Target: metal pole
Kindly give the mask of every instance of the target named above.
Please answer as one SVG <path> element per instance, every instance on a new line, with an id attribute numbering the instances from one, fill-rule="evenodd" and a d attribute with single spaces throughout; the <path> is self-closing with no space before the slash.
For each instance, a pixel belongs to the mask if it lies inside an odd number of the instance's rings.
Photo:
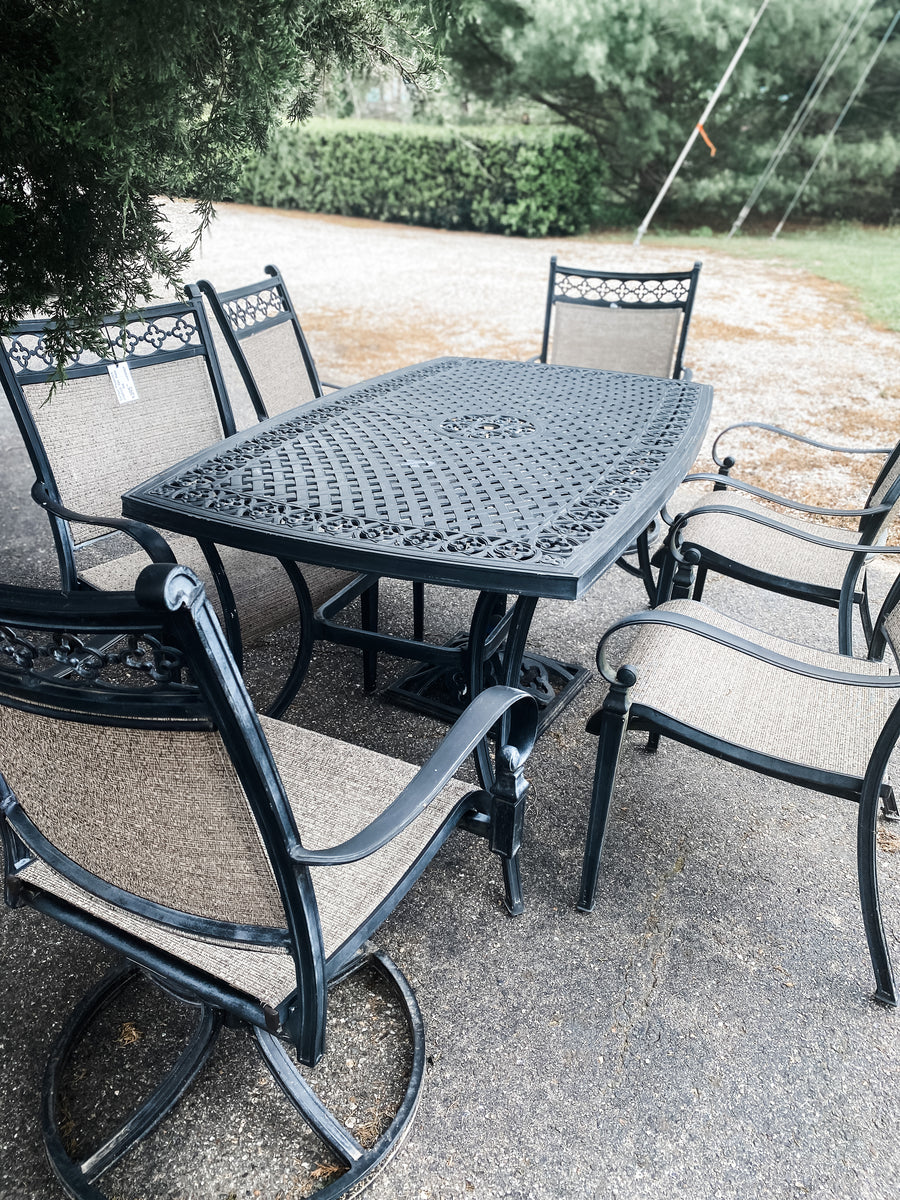
<path id="1" fill-rule="evenodd" d="M 700 128 L 705 122 L 719 98 L 744 51 L 754 30 L 768 5 L 769 0 L 763 0 L 733 57 L 712 95 L 652 205 L 637 231 L 633 245 L 639 246 L 642 238 L 664 197 L 679 171 L 697 137 Z"/>
<path id="2" fill-rule="evenodd" d="M 830 145 L 843 120 L 862 88 L 881 51 L 900 21 L 900 9 L 898 9 L 878 45 L 864 69 L 859 79 L 819 151 L 800 184 L 780 221 L 771 235 L 771 240 L 776 240 L 790 214 L 803 193 L 808 182 Z"/>

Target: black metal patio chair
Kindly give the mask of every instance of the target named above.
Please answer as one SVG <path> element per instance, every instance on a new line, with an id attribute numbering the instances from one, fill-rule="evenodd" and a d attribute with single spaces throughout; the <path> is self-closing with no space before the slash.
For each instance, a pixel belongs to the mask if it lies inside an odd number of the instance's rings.
<path id="1" fill-rule="evenodd" d="M 884 780 L 887 763 L 900 735 L 900 678 L 882 659 L 886 640 L 896 657 L 900 642 L 900 576 L 892 586 L 874 626 L 867 661 L 815 650 L 749 627 L 692 599 L 673 600 L 650 612 L 637 613 L 614 624 L 602 637 L 597 654 L 598 667 L 611 686 L 604 702 L 588 721 L 588 731 L 598 736 L 598 750 L 578 908 L 590 912 L 594 904 L 601 855 L 622 742 L 627 729 L 650 733 L 648 749 L 655 749 L 661 735 L 754 771 L 857 803 L 857 866 L 863 921 L 876 983 L 875 999 L 896 1006 L 897 997 L 878 895 L 876 838 L 879 802 L 893 819 L 899 816 L 893 790 Z M 609 639 L 625 631 L 635 634 L 629 646 L 615 649 L 616 669 L 610 661 Z"/>
<path id="2" fill-rule="evenodd" d="M 672 378 L 690 378 L 682 363 L 702 263 L 696 261 L 690 271 L 643 273 L 617 272 L 562 266 L 554 255 L 551 259 L 540 362 L 587 367 Z"/>
<path id="3" fill-rule="evenodd" d="M 689 272 L 626 273 L 562 266 L 554 255 L 551 259 L 540 362 L 690 380 L 691 372 L 683 366 L 684 352 L 702 263 L 696 261 Z M 658 586 L 650 562 L 649 540 L 658 527 L 656 522 L 638 538 L 635 547 L 637 566 L 625 556 L 617 564 L 628 573 L 642 578 L 651 603 L 655 601 Z"/>
<path id="4" fill-rule="evenodd" d="M 314 360 L 283 278 L 277 268 L 272 264 L 265 266 L 265 279 L 225 291 L 218 291 L 208 280 L 202 279 L 187 288 L 189 296 L 202 295 L 206 298 L 259 419 L 263 420 L 323 396 L 325 388 L 334 389 L 337 385 L 321 382 Z M 360 595 L 362 629 L 369 631 L 378 630 L 378 589 L 376 579 Z M 420 642 L 424 640 L 424 583 L 412 582 L 413 639 Z M 373 692 L 377 682 L 377 651 L 366 645 L 363 649 L 364 691 Z M 321 636 L 341 636 L 331 619 L 317 611 L 316 618 Z"/>
<path id="5" fill-rule="evenodd" d="M 239 663 L 244 645 L 251 646 L 285 625 L 298 628 L 297 650 L 285 680 L 268 710 L 273 715 L 282 714 L 296 693 L 306 669 L 312 645 L 314 608 L 356 583 L 356 576 L 322 567 L 305 567 L 241 550 L 199 543 L 179 535 L 161 536 L 121 517 L 120 494 L 163 468 L 235 432 L 234 421 L 201 299 L 195 296 L 187 301 L 151 307 L 126 317 L 108 316 L 103 324 L 110 351 L 102 357 L 85 352 L 65 365 L 66 381 L 56 383 L 57 363 L 45 352 L 44 321 L 24 321 L 1 339 L 0 368 L 5 390 L 37 476 L 32 496 L 48 512 L 64 590 L 95 588 L 117 590 L 130 588 L 149 557 L 192 566 L 207 582 Z M 89 547 L 100 560 L 88 565 L 84 556 Z M 144 548 L 116 536 L 123 532 Z"/>
<path id="6" fill-rule="evenodd" d="M 423 768 L 256 714 L 199 579 L 186 568 L 154 564 L 142 570 L 135 593 L 70 592 L 0 587 L 0 810 L 7 904 L 33 907 L 120 953 L 122 960 L 74 1010 L 51 1053 L 43 1084 L 42 1127 L 49 1160 L 66 1194 L 85 1200 L 99 1200 L 98 1179 L 171 1111 L 206 1062 L 222 1024 L 251 1029 L 263 1058 L 284 1093 L 346 1171 L 316 1194 L 325 1200 L 356 1190 L 395 1151 L 414 1114 L 424 1070 L 423 1024 L 413 993 L 397 967 L 368 942 L 458 825 L 484 835 L 503 864 L 508 894 L 518 875 L 518 850 L 528 784 L 521 775 L 537 726 L 534 701 L 515 689 L 492 688 L 475 699 Z M 197 1012 L 197 1029 L 165 1078 L 110 1137 L 83 1159 L 76 1156 L 97 1131 L 65 1128 L 60 1102 L 70 1062 L 94 1020 L 139 973 Z M 386 1132 L 372 1145 L 363 1145 L 319 1099 L 288 1053 L 312 1068 L 325 1047 L 329 989 L 368 964 L 377 969 L 397 994 L 412 1042 L 412 1068 L 401 1105 Z M 498 720 L 506 732 L 498 739 L 496 784 L 486 793 L 454 778 L 458 769 Z"/>
<path id="7" fill-rule="evenodd" d="M 851 448 L 827 444 L 764 423 L 746 422 L 723 429 L 712 446 L 718 473 L 693 473 L 684 482 L 707 482 L 714 486 L 672 521 L 661 561 L 658 583 L 658 600 L 688 596 L 700 600 L 709 570 L 757 587 L 838 610 L 838 650 L 843 654 L 853 654 L 853 616 L 858 610 L 867 640 L 873 631 L 865 564 L 873 553 L 879 553 L 900 505 L 900 442 L 893 448 Z M 738 428 L 761 429 L 827 451 L 843 454 L 877 454 L 884 458 L 863 508 L 814 506 L 756 487 L 730 476 L 735 458 L 720 455 L 719 442 Z M 847 554 L 847 546 L 871 547 L 868 553 Z M 854 529 L 825 522 L 829 520 L 855 521 Z M 770 502 L 790 509 L 797 517 L 774 510 Z"/>

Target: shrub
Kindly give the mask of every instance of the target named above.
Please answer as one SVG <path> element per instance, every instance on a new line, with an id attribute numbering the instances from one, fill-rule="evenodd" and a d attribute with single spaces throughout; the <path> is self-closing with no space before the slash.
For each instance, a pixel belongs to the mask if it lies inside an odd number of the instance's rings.
<path id="1" fill-rule="evenodd" d="M 581 131 L 559 127 L 440 127 L 357 120 L 314 120 L 302 126 L 284 126 L 274 133 L 267 151 L 250 163 L 235 199 L 249 203 L 439 227 L 531 236 L 576 234 L 603 220 L 605 167 L 593 143 Z"/>

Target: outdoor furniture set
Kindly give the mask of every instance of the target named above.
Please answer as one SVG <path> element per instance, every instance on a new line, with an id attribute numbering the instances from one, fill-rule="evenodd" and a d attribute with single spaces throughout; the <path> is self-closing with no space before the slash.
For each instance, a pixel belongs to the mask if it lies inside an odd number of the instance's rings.
<path id="1" fill-rule="evenodd" d="M 3 382 L 35 469 L 34 497 L 49 515 L 60 564 L 60 591 L 0 587 L 0 800 L 8 904 L 28 904 L 120 951 L 124 960 L 76 1009 L 54 1049 L 44 1082 L 43 1132 L 52 1167 L 69 1196 L 98 1198 L 97 1179 L 158 1124 L 196 1077 L 223 1023 L 248 1025 L 275 1080 L 347 1171 L 317 1194 L 327 1200 L 365 1183 L 396 1149 L 411 1123 L 424 1074 L 423 1024 L 408 982 L 368 941 L 458 825 L 484 838 L 501 863 L 510 913 L 524 907 L 519 862 L 527 788 L 523 770 L 535 738 L 588 676 L 581 667 L 526 654 L 527 633 L 539 597 L 577 599 L 637 543 L 640 575 L 661 606 L 616 623 L 601 639 L 597 664 L 611 688 L 587 727 L 599 740 L 579 908 L 591 909 L 622 738 L 628 727 L 686 742 L 721 758 L 857 802 L 859 877 L 865 928 L 881 1002 L 897 1003 L 877 894 L 875 836 L 879 802 L 898 814 L 883 770 L 900 732 L 899 680 L 881 659 L 897 630 L 898 582 L 874 621 L 869 613 L 864 564 L 900 498 L 899 449 L 891 452 L 871 496 L 854 537 L 710 495 L 671 525 L 657 578 L 653 576 L 646 532 L 694 460 L 710 414 L 711 388 L 693 382 L 681 363 L 698 274 L 630 276 L 562 268 L 553 259 L 541 362 L 438 358 L 326 395 L 280 275 L 217 296 L 208 282 L 187 288 L 187 300 L 105 323 L 110 353 L 77 357 L 47 400 L 58 366 L 45 351 L 41 322 L 26 322 L 3 340 Z M 139 971 L 197 1009 L 197 1030 L 167 1078 L 114 1136 L 82 1161 L 67 1147 L 59 1122 L 60 1079 L 89 1025 Z M 298 691 L 317 637 L 360 647 L 369 689 L 379 651 L 419 662 L 415 704 L 440 675 L 446 699 L 433 708 L 455 724 L 422 768 L 278 720 Z M 365 967 L 382 974 L 403 1004 L 414 1055 L 399 1112 L 374 1146 L 362 1146 L 298 1075 L 285 1045 L 311 1067 L 324 1051 L 328 987 Z M 853 609 L 861 609 L 869 657 L 862 661 L 799 646 L 746 627 L 698 601 L 707 569 L 839 608 L 842 652 L 849 652 Z M 295 658 L 266 715 L 259 716 L 240 675 L 242 647 L 291 622 L 298 628 Z M 424 582 L 477 591 L 468 637 L 441 646 L 424 640 Z M 655 318 L 647 342 L 665 349 L 654 361 L 566 363 L 591 343 L 586 328 L 622 322 L 617 347 L 640 350 L 641 314 Z M 816 589 L 818 567 L 794 583 L 774 550 L 766 572 L 762 540 L 794 538 L 851 565 Z M 377 589 L 382 575 L 414 583 L 412 638 L 379 631 Z M 237 431 L 203 299 L 211 305 L 258 421 Z M 720 548 L 719 521 L 761 532 L 745 567 Z M 637 633 L 618 669 L 609 664 L 610 638 L 627 629 Z M 689 477 L 767 498 L 726 475 L 733 462 L 716 460 L 725 474 Z M 479 786 L 454 778 L 474 753 Z M 338 619 L 359 598 L 359 628 Z"/>

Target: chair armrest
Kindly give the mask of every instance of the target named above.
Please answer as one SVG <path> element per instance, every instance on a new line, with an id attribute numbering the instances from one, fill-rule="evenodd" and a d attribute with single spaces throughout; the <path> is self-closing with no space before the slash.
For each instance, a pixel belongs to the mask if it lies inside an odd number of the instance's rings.
<path id="1" fill-rule="evenodd" d="M 750 421 L 732 424 L 721 431 L 714 440 L 711 451 L 712 457 L 717 466 L 729 469 L 734 465 L 734 459 L 719 459 L 717 451 L 720 440 L 733 430 L 744 428 L 756 428 L 795 440 L 814 447 L 832 452 L 851 454 L 875 454 L 888 455 L 892 448 L 865 448 L 838 446 L 822 442 L 767 423 Z"/>
<path id="2" fill-rule="evenodd" d="M 359 860 L 377 851 L 393 839 L 421 814 L 455 774 L 461 765 L 504 714 L 509 713 L 510 730 L 497 750 L 498 762 L 502 758 L 518 772 L 523 767 L 534 744 L 537 726 L 537 705 L 533 698 L 518 689 L 496 686 L 487 689 L 474 699 L 458 719 L 437 749 L 393 802 L 360 832 L 341 844 L 326 849 L 310 850 L 294 844 L 290 849 L 290 856 L 295 863 L 313 866 L 339 865 Z M 474 788 L 471 797 L 486 794 Z"/>
<path id="3" fill-rule="evenodd" d="M 861 509 L 855 508 L 839 509 L 805 504 L 747 483 L 731 476 L 725 476 L 717 473 L 697 472 L 685 476 L 682 482 L 711 482 L 717 485 L 723 490 L 729 488 L 747 493 L 757 498 L 779 504 L 806 513 L 827 516 L 858 517 L 874 515 L 888 511 L 889 506 L 875 506 Z"/>
<path id="4" fill-rule="evenodd" d="M 801 659 L 795 659 L 726 631 L 686 614 L 667 611 L 661 608 L 633 614 L 614 623 L 602 636 L 597 651 L 597 665 L 601 674 L 608 682 L 621 684 L 625 681 L 618 676 L 626 670 L 636 679 L 637 671 L 626 664 L 614 671 L 606 656 L 606 642 L 616 633 L 629 628 L 644 625 L 668 626 L 700 636 L 758 660 L 783 669 L 823 681 L 884 689 L 889 688 L 900 689 L 900 675 L 889 676 L 862 674 L 851 671 L 841 671 L 811 664 Z"/>
<path id="5" fill-rule="evenodd" d="M 67 508 L 48 495 L 45 484 L 37 480 L 31 490 L 32 497 L 38 505 L 51 514 L 66 521 L 112 529 L 129 536 L 143 548 L 153 562 L 171 564 L 175 564 L 177 560 L 164 537 L 151 527 L 141 522 L 124 518 L 101 517 L 77 512 Z"/>
<path id="6" fill-rule="evenodd" d="M 832 549 L 840 550 L 850 553 L 870 555 L 893 554 L 900 553 L 900 546 L 888 546 L 880 544 L 862 542 L 850 543 L 838 541 L 823 537 L 796 526 L 789 526 L 762 514 L 752 513 L 742 509 L 723 504 L 709 504 L 679 515 L 672 523 L 673 540 L 671 544 L 671 551 L 678 561 L 685 561 L 683 555 L 686 546 L 689 550 L 691 544 L 688 540 L 683 546 L 676 541 L 688 520 L 699 513 L 722 513 L 758 523 L 803 540 Z M 884 505 L 867 510 L 867 514 L 876 514 L 885 511 Z"/>

